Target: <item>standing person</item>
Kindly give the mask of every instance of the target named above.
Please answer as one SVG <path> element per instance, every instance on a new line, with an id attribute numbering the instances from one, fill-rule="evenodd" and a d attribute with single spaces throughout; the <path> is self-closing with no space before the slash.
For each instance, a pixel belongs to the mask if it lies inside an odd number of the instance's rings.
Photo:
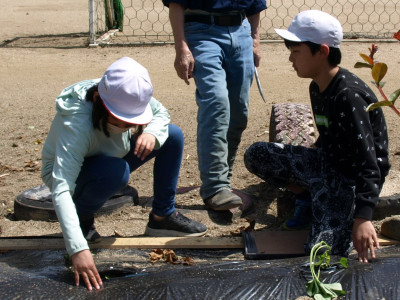
<path id="1" fill-rule="evenodd" d="M 384 116 L 381 108 L 366 113 L 365 108 L 370 104 L 378 101 L 371 89 L 359 78 L 347 70 L 338 66 L 341 60 L 340 44 L 343 36 L 341 25 L 337 19 L 322 11 L 310 10 L 299 13 L 294 19 L 287 30 L 276 29 L 277 34 L 281 36 L 290 52 L 289 60 L 299 77 L 312 79 L 309 89 L 312 108 L 319 135 L 315 148 L 260 142 L 249 147 L 245 154 L 245 163 L 248 170 L 270 183 L 286 187 L 296 194 L 296 209 L 293 217 L 284 224 L 285 229 L 297 230 L 311 225 L 309 237 L 304 250 L 309 253 L 313 245 L 323 240 L 332 246 L 332 254 L 348 255 L 354 244 L 360 262 L 368 262 L 368 249 L 371 253 L 371 257 L 375 258 L 375 247 L 380 248 L 376 232 L 371 221 L 372 211 L 379 198 L 380 191 L 390 168 L 388 156 L 388 135 Z"/>
<path id="2" fill-rule="evenodd" d="M 42 152 L 42 176 L 44 183 L 51 189 L 53 202 L 62 230 L 68 254 L 71 256 L 76 285 L 79 285 L 80 275 L 89 290 L 102 287 L 102 282 L 94 263 L 88 244 L 88 240 L 93 242 L 100 237 L 94 226 L 94 214 L 109 198 L 128 184 L 130 173 L 149 160 L 154 157 L 154 199 L 145 234 L 153 236 L 203 236 L 207 229 L 205 225 L 189 219 L 175 210 L 175 193 L 182 158 L 184 138 L 180 128 L 171 124 L 168 112 L 152 95 L 153 89 L 147 70 L 131 58 L 124 57 L 111 64 L 100 79 L 82 81 L 64 89 L 56 100 L 57 113 L 53 121 Z"/>
<path id="3" fill-rule="evenodd" d="M 197 146 L 198 160 L 201 182 L 200 194 L 208 208 L 216 210 L 226 210 L 242 205 L 242 199 L 231 192 L 231 181 L 233 165 L 242 134 L 247 125 L 249 98 L 249 92 L 254 73 L 254 66 L 259 66 L 260 59 L 259 34 L 260 12 L 266 8 L 266 0 L 236 1 L 219 1 L 211 0 L 203 1 L 173 0 L 163 0 L 164 4 L 169 7 L 169 15 L 174 37 L 176 54 L 174 66 L 179 77 L 189 84 L 189 79 L 194 78 L 196 86 L 196 101 L 198 106 L 197 123 Z"/>

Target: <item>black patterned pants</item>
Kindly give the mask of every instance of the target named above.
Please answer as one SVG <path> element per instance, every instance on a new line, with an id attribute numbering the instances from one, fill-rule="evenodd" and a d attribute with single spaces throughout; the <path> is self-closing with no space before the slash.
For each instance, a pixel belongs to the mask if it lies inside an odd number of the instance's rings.
<path id="1" fill-rule="evenodd" d="M 308 255 L 313 246 L 320 241 L 324 241 L 332 247 L 331 254 L 336 255 L 347 256 L 352 249 L 352 233 L 355 196 L 354 191 L 354 181 L 350 180 L 327 165 L 326 160 L 319 149 L 265 142 L 257 142 L 248 148 L 244 156 L 244 161 L 247 169 L 270 184 L 279 187 L 285 187 L 289 185 L 296 185 L 306 189 L 310 192 L 312 200 L 312 223 L 308 239 L 305 245 L 305 250 Z"/>

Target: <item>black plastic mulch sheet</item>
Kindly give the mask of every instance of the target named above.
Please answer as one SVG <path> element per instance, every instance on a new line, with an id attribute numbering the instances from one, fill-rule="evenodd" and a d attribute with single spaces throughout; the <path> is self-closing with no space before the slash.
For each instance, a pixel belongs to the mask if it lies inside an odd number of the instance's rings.
<path id="1" fill-rule="evenodd" d="M 294 299 L 306 295 L 305 284 L 311 278 L 307 257 L 273 260 L 259 260 L 225 261 L 219 260 L 192 266 L 174 265 L 163 263 L 157 263 L 151 267 L 140 269 L 124 268 L 123 262 L 115 264 L 111 273 L 109 266 L 99 261 L 95 262 L 101 274 L 108 274 L 111 279 L 103 279 L 104 288 L 98 291 L 89 292 L 82 286 L 75 288 L 72 275 L 64 264 L 63 251 L 15 251 L 0 254 L 0 299 L 148 299 Z M 350 257 L 348 269 L 333 268 L 320 274 L 324 282 L 340 282 L 347 294 L 339 299 L 400 299 L 400 247 L 389 247 L 378 252 L 378 258 L 373 263 L 361 264 L 354 257 Z M 183 254 L 196 257 L 196 251 L 192 250 Z M 111 255 L 121 250 L 112 250 Z M 332 261 L 339 259 L 332 256 Z M 147 250 L 143 255 L 149 255 Z"/>

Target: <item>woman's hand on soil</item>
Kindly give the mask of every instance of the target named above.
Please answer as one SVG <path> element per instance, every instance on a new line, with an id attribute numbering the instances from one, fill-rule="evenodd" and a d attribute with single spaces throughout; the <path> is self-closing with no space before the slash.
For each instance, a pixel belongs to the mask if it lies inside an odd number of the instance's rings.
<path id="1" fill-rule="evenodd" d="M 92 291 L 92 284 L 96 289 L 100 289 L 103 285 L 102 281 L 95 265 L 91 252 L 88 250 L 83 250 L 72 255 L 71 257 L 74 273 L 76 286 L 79 286 L 79 280 L 81 276 L 88 290 Z"/>

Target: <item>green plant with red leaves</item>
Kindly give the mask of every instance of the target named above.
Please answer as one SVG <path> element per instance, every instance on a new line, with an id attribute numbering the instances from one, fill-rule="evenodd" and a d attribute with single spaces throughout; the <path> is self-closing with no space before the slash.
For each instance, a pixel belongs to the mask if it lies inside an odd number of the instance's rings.
<path id="1" fill-rule="evenodd" d="M 374 56 L 378 50 L 378 46 L 373 44 L 370 49 L 369 47 L 370 54 L 368 55 L 361 53 L 360 54 L 364 61 L 365 62 L 357 62 L 354 67 L 357 68 L 370 68 L 371 70 L 372 77 L 374 81 L 372 82 L 378 89 L 384 100 L 371 104 L 367 107 L 366 111 L 370 111 L 379 107 L 387 106 L 391 107 L 396 114 L 400 117 L 400 112 L 395 105 L 395 101 L 399 98 L 400 94 L 400 89 L 398 89 L 392 93 L 388 98 L 383 90 L 385 84 L 382 80 L 387 72 L 388 68 L 387 64 L 381 62 L 377 62 L 374 58 Z M 392 36 L 400 42 L 400 30 Z"/>

